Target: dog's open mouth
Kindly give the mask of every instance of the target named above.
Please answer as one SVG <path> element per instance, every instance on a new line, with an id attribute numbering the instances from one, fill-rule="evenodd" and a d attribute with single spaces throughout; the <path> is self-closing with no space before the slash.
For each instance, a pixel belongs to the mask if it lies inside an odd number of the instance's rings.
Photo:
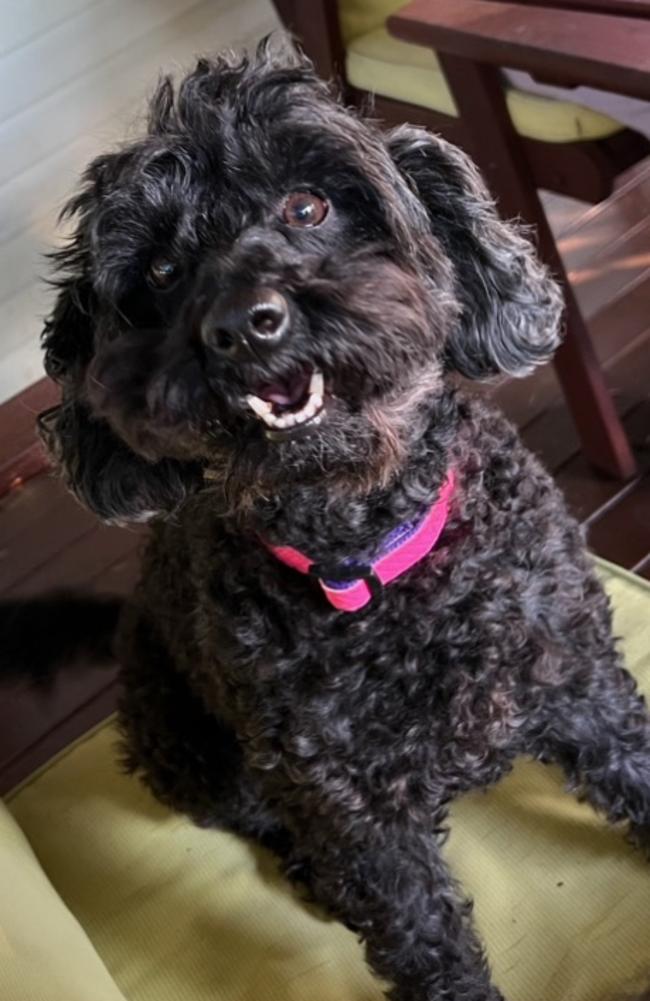
<path id="1" fill-rule="evenodd" d="M 246 402 L 251 409 L 271 431 L 288 433 L 311 424 L 319 422 L 324 406 L 324 377 L 321 371 L 313 369 L 301 369 L 273 382 L 256 387 L 256 393 L 246 395 Z"/>

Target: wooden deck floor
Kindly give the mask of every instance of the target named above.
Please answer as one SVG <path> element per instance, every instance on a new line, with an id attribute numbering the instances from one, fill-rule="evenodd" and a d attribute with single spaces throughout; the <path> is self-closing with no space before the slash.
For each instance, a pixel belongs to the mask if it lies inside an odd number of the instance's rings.
<path id="1" fill-rule="evenodd" d="M 623 485 L 594 472 L 581 456 L 577 438 L 551 365 L 522 381 L 511 381 L 485 389 L 519 427 L 526 444 L 539 455 L 564 492 L 572 511 L 586 525 L 589 545 L 595 553 L 650 578 L 650 246 L 650 162 L 631 176 L 608 203 L 585 211 L 584 206 L 549 197 L 547 208 L 618 406 L 633 441 L 641 465 L 636 480 Z M 41 474 L 0 500 L 0 596 L 30 595 L 60 586 L 127 593 L 136 578 L 143 532 L 102 526 L 67 494 L 59 482 Z M 0 729 L 0 792 L 29 771 L 29 765 L 84 729 L 79 720 L 79 706 L 85 725 L 103 717 L 115 702 L 113 676 L 94 672 L 83 681 L 70 682 L 43 707 L 19 692 L 0 714 L 6 722 Z M 12 721 L 30 736 L 31 747 L 17 756 Z"/>

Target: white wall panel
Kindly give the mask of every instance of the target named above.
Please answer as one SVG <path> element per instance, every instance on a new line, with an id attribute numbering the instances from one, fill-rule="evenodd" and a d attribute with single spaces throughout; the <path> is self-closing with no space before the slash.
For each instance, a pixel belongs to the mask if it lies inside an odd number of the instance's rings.
<path id="1" fill-rule="evenodd" d="M 213 53 L 224 47 L 250 46 L 278 23 L 268 0 L 52 0 L 0 0 L 0 401 L 43 375 L 37 337 L 52 298 L 39 279 L 47 271 L 42 255 L 60 238 L 55 219 L 88 159 L 138 130 L 146 100 L 161 72 L 179 72 L 192 65 L 197 54 Z"/>

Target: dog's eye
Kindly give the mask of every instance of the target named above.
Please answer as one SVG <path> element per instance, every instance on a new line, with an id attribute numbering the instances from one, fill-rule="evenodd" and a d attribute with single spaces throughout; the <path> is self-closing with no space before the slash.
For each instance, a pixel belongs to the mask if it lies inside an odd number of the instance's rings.
<path id="1" fill-rule="evenodd" d="M 180 269 L 177 263 L 167 257 L 161 256 L 157 256 L 151 261 L 148 271 L 148 277 L 151 283 L 156 287 L 160 289 L 167 289 L 175 282 L 180 273 Z"/>
<path id="2" fill-rule="evenodd" d="M 297 192 L 289 195 L 284 202 L 282 215 L 284 222 L 295 227 L 312 227 L 320 225 L 328 214 L 329 206 L 327 201 L 315 194 L 308 192 Z"/>

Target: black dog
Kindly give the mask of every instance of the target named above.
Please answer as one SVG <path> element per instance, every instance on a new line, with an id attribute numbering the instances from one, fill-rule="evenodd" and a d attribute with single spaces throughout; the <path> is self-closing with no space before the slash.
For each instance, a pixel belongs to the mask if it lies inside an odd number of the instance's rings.
<path id="1" fill-rule="evenodd" d="M 476 379 L 499 373 L 522 375 L 549 358 L 558 342 L 560 296 L 522 234 L 499 219 L 474 168 L 462 152 L 419 129 L 404 127 L 386 134 L 340 107 L 300 57 L 274 57 L 264 45 L 254 60 L 201 62 L 176 93 L 167 79 L 154 97 L 146 138 L 93 162 L 67 212 L 79 221 L 70 246 L 58 255 L 61 294 L 44 338 L 48 371 L 63 387 L 63 406 L 43 421 L 45 437 L 73 491 L 105 520 L 155 520 L 141 584 L 121 619 L 119 649 L 125 688 L 120 715 L 127 761 L 161 800 L 204 824 L 223 825 L 270 845 L 321 904 L 364 938 L 371 967 L 390 983 L 394 1001 L 497 998 L 480 945 L 440 853 L 448 804 L 457 794 L 498 781 L 519 754 L 561 763 L 572 785 L 613 821 L 627 820 L 638 843 L 650 845 L 650 719 L 611 637 L 609 607 L 575 524 L 553 484 L 504 418 L 453 388 L 454 372 Z"/>

